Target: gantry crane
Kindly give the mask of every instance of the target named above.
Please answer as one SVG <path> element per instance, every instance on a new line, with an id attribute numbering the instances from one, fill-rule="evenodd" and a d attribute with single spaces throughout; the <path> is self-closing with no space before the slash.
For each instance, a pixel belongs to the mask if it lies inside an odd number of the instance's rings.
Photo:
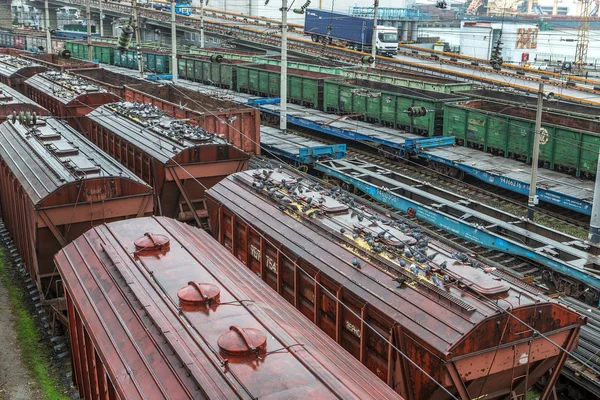
<path id="1" fill-rule="evenodd" d="M 578 28 L 577 47 L 576 45 L 575 61 L 573 65 L 573 72 L 578 75 L 582 75 L 584 73 L 588 50 L 589 42 L 589 24 L 593 1 L 591 0 L 581 0 L 581 17 Z"/>

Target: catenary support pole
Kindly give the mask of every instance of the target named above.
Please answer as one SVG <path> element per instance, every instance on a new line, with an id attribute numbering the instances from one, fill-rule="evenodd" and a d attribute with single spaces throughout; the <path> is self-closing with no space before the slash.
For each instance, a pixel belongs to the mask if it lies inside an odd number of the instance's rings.
<path id="1" fill-rule="evenodd" d="M 174 0 L 171 3 L 171 33 L 172 41 L 171 39 L 172 53 L 172 63 L 171 61 L 172 67 L 172 79 L 173 83 L 177 83 L 178 75 L 177 50 L 176 22 L 176 1 Z"/>
<path id="2" fill-rule="evenodd" d="M 140 76 L 143 80 L 144 76 L 144 69 L 143 58 L 141 52 L 141 45 L 140 24 L 138 19 L 137 10 L 137 0 L 132 0 L 133 16 L 133 20 L 135 31 L 137 54 L 138 64 Z"/>
<path id="3" fill-rule="evenodd" d="M 86 1 L 86 5 L 87 31 L 87 37 L 88 57 L 88 61 L 92 61 L 93 56 L 92 53 L 92 45 L 91 18 L 91 13 L 90 0 Z"/>
<path id="4" fill-rule="evenodd" d="M 103 21 L 104 17 L 103 10 L 103 3 L 105 3 L 101 0 L 99 1 L 100 23 L 99 32 L 101 37 L 104 37 L 104 25 Z"/>
<path id="5" fill-rule="evenodd" d="M 205 41 L 204 36 L 204 4 L 205 0 L 200 0 L 200 47 L 203 48 L 205 47 L 204 42 Z"/>
<path id="6" fill-rule="evenodd" d="M 528 219 L 533 221 L 534 215 L 534 209 L 537 202 L 536 194 L 538 162 L 539 156 L 540 139 L 543 104 L 544 92 L 543 94 L 544 84 L 540 82 L 539 86 L 536 117 L 534 137 L 532 161 L 531 178 L 528 202 Z"/>
<path id="7" fill-rule="evenodd" d="M 52 47 L 51 32 L 50 24 L 49 11 L 49 7 L 48 0 L 45 0 L 44 4 L 45 10 L 45 19 L 46 41 L 46 52 L 48 53 L 52 53 L 53 51 Z"/>
<path id="8" fill-rule="evenodd" d="M 379 4 L 379 0 L 375 0 L 374 3 L 374 19 L 373 23 L 372 44 L 371 55 L 373 59 L 373 61 L 370 66 L 375 68 L 376 61 L 376 57 L 377 51 L 376 53 L 377 35 L 378 11 Z"/>
<path id="9" fill-rule="evenodd" d="M 588 239 L 591 243 L 596 244 L 600 244 L 600 158 L 597 167 L 596 177 L 594 191 L 590 224 L 590 229 Z"/>
<path id="10" fill-rule="evenodd" d="M 281 12 L 282 10 L 281 33 L 281 63 L 280 102 L 280 129 L 284 134 L 287 129 L 287 28 L 287 15 L 288 9 L 287 0 L 282 0 L 282 5 Z"/>

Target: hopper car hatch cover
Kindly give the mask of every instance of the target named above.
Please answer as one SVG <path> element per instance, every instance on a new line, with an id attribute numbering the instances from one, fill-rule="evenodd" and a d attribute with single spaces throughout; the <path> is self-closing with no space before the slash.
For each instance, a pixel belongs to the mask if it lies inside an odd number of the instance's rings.
<path id="1" fill-rule="evenodd" d="M 520 321 L 527 321 L 536 330 L 569 350 L 574 347 L 583 318 L 539 293 L 537 289 L 518 281 L 432 238 L 411 223 L 374 210 L 367 203 L 346 194 L 337 187 L 326 187 L 311 178 L 284 170 L 261 169 L 238 173 L 225 179 L 208 191 L 213 235 L 256 274 L 358 359 L 406 398 L 448 399 L 446 394 L 358 319 L 356 315 L 371 323 L 436 380 L 462 400 L 484 395 L 489 399 L 505 396 L 512 392 L 523 393 L 545 374 L 552 386 L 567 355 Z M 342 300 L 354 313 L 339 305 Z M 313 280 L 324 286 L 316 289 Z"/>
<path id="2" fill-rule="evenodd" d="M 91 230 L 56 254 L 55 262 L 65 282 L 70 336 L 74 369 L 73 378 L 78 387 L 80 397 L 93 400 L 103 398 L 106 393 L 116 394 L 110 398 L 137 399 L 163 398 L 182 399 L 400 399 L 393 391 L 267 287 L 206 232 L 166 217 L 151 217 L 105 224 Z"/>

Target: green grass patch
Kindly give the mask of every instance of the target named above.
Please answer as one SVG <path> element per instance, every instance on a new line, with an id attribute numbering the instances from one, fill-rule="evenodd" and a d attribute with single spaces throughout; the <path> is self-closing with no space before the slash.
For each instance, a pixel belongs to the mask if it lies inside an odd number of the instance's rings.
<path id="1" fill-rule="evenodd" d="M 31 372 L 33 378 L 37 381 L 41 388 L 46 399 L 51 400 L 67 400 L 71 398 L 64 395 L 61 385 L 58 381 L 52 374 L 53 369 L 50 364 L 51 357 L 48 351 L 40 341 L 41 336 L 36 326 L 36 323 L 27 307 L 23 293 L 15 285 L 5 265 L 4 249 L 0 247 L 0 280 L 7 290 L 9 297 L 12 311 L 17 318 L 16 322 L 17 342 L 24 362 Z"/>

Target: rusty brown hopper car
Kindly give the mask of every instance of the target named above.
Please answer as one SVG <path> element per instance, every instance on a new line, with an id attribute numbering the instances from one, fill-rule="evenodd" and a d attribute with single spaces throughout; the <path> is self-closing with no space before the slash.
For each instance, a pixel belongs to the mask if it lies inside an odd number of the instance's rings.
<path id="1" fill-rule="evenodd" d="M 34 112 L 38 116 L 45 116 L 50 115 L 48 111 L 24 95 L 4 84 L 0 83 L 0 122 L 6 120 L 7 117 L 10 117 L 16 114 L 18 118 L 26 118 L 28 114 L 32 116 Z"/>
<path id="2" fill-rule="evenodd" d="M 270 289 L 204 231 L 165 217 L 153 217 L 110 223 L 91 230 L 56 254 L 55 261 L 65 286 L 74 375 L 80 397 L 90 400 L 97 399 L 374 399 L 389 400 L 399 398 L 393 391 Z"/>
<path id="3" fill-rule="evenodd" d="M 576 345 L 580 327 L 585 321 L 578 314 L 543 296 L 534 288 L 510 278 L 424 234 L 417 226 L 376 211 L 368 204 L 352 198 L 335 188 L 325 189 L 316 182 L 282 170 L 264 170 L 238 172 L 208 191 L 210 215 L 214 236 L 251 270 L 404 397 L 410 399 L 447 399 L 451 397 L 437 383 L 462 400 L 477 398 L 493 399 L 524 395 L 527 389 L 545 376 L 549 385 L 542 398 L 547 399 L 567 355 L 558 346 L 570 350 Z M 434 380 L 426 376 L 400 354 L 390 343 L 425 370 Z M 351 313 L 341 303 L 351 308 Z"/>
<path id="4" fill-rule="evenodd" d="M 95 224 L 151 214 L 153 209 L 152 188 L 146 184 L 76 132 L 62 121 L 49 118 L 41 120 L 20 122 L 11 118 L 0 125 L 0 199 L 5 223 L 15 242 L 27 271 L 45 296 L 45 300 L 62 296 L 56 285 L 57 273 L 52 262 L 53 255 L 65 245 Z"/>
<path id="5" fill-rule="evenodd" d="M 76 69 L 70 70 L 70 72 L 82 78 L 86 79 L 116 95 L 122 99 L 125 97 L 125 85 L 135 85 L 145 82 L 142 80 L 135 77 L 108 70 L 104 68 L 88 68 L 84 69 Z"/>
<path id="6" fill-rule="evenodd" d="M 55 117 L 67 120 L 71 126 L 80 131 L 82 130 L 82 118 L 97 107 L 104 104 L 119 101 L 117 96 L 95 85 L 91 82 L 69 73 L 56 71 L 47 71 L 38 74 L 26 80 L 24 84 L 24 91 L 27 96 L 51 112 Z"/>
<path id="7" fill-rule="evenodd" d="M 146 83 L 137 85 L 130 85 L 125 88 L 125 100 L 151 104 L 160 108 L 176 118 L 189 119 L 190 123 L 196 124 L 207 130 L 224 136 L 231 143 L 248 153 L 256 155 L 260 154 L 260 113 L 257 109 L 241 105 L 232 101 L 221 99 L 178 86 L 164 85 Z"/>
<path id="8" fill-rule="evenodd" d="M 235 172 L 247 169 L 249 155 L 229 143 L 224 139 L 197 126 L 169 117 L 166 112 L 150 105 L 130 102 L 121 102 L 101 106 L 86 116 L 86 126 L 82 131 L 88 138 L 149 184 L 155 188 L 155 210 L 156 214 L 194 222 L 199 225 L 207 220 L 207 212 L 205 198 L 205 189 L 211 187 L 226 176 Z"/>
<path id="9" fill-rule="evenodd" d="M 23 59 L 9 54 L 2 54 L 0 57 L 0 82 L 9 86 L 17 90 L 22 93 L 24 93 L 24 82 L 31 77 L 48 69 L 46 67 L 32 61 Z"/>
<path id="10" fill-rule="evenodd" d="M 50 69 L 60 71 L 65 71 L 73 69 L 90 68 L 98 68 L 100 64 L 84 60 L 73 58 L 63 58 L 56 54 L 42 53 L 20 52 L 19 55 L 22 59 L 30 60 L 41 65 L 45 66 Z"/>

